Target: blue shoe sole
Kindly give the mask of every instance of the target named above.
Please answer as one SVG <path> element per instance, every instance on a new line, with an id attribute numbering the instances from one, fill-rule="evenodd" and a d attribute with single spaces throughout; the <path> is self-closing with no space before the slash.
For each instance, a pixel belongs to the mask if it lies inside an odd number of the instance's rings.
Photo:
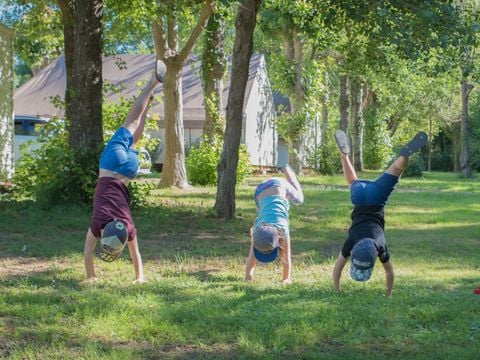
<path id="1" fill-rule="evenodd" d="M 427 134 L 424 132 L 420 132 L 415 135 L 413 139 L 400 150 L 400 155 L 403 156 L 408 157 L 418 151 L 422 148 L 427 144 Z"/>

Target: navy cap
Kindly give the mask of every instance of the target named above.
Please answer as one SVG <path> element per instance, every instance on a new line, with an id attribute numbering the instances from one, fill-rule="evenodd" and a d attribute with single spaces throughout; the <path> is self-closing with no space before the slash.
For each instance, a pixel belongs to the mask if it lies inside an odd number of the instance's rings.
<path id="1" fill-rule="evenodd" d="M 265 263 L 271 262 L 275 260 L 278 256 L 279 244 L 279 235 L 278 230 L 275 226 L 269 225 L 260 225 L 253 231 L 253 249 L 255 257 L 258 261 Z"/>
<path id="2" fill-rule="evenodd" d="M 100 240 L 100 248 L 97 254 L 103 261 L 111 262 L 120 256 L 127 242 L 128 238 L 128 231 L 127 227 L 125 223 L 119 220 L 114 220 L 106 224 L 103 230 L 102 238 Z"/>
<path id="3" fill-rule="evenodd" d="M 372 274 L 375 263 L 378 253 L 373 239 L 369 238 L 365 238 L 356 243 L 351 252 L 351 260 L 350 275 L 353 280 L 358 281 L 365 281 L 369 280 Z"/>

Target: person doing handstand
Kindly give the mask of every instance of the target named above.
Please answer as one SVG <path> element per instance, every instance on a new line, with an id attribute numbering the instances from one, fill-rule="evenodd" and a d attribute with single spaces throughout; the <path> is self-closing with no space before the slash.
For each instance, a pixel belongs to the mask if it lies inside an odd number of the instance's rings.
<path id="1" fill-rule="evenodd" d="M 340 276 L 349 256 L 351 259 L 350 274 L 353 280 L 360 281 L 367 281 L 371 276 L 376 259 L 379 257 L 386 274 L 386 295 L 391 296 L 394 282 L 394 272 L 386 242 L 384 230 L 385 223 L 384 216 L 384 208 L 400 177 L 408 165 L 409 157 L 423 147 L 427 141 L 427 136 L 425 132 L 420 132 L 406 145 L 400 150 L 400 155 L 376 181 L 359 180 L 348 156 L 350 151 L 346 135 L 342 130 L 337 130 L 335 136 L 340 152 L 343 172 L 350 189 L 351 202 L 354 206 L 351 216 L 352 222 L 348 232 L 348 236 L 338 257 L 333 272 L 333 282 L 335 289 L 340 290 Z"/>
<path id="2" fill-rule="evenodd" d="M 282 279 L 284 283 L 291 283 L 291 245 L 289 229 L 289 216 L 290 202 L 296 205 L 302 204 L 304 200 L 302 189 L 293 170 L 287 165 L 281 169 L 287 179 L 274 177 L 264 181 L 257 186 L 254 197 L 258 214 L 253 226 L 250 230 L 250 238 L 251 242 L 249 255 L 247 259 L 246 268 L 245 281 L 254 281 L 254 272 L 257 260 L 263 263 L 268 263 L 274 261 L 279 253 L 283 266 L 283 274 Z"/>
<path id="3" fill-rule="evenodd" d="M 138 141 L 143 134 L 148 107 L 153 98 L 152 93 L 157 84 L 161 83 L 166 70 L 164 63 L 157 60 L 155 70 L 151 77 L 132 106 L 123 124 L 115 133 L 107 144 L 100 158 L 99 171 L 99 178 L 97 183 L 94 197 L 92 218 L 86 237 L 84 249 L 84 263 L 86 271 L 87 282 L 94 283 L 96 279 L 93 257 L 97 241 L 101 237 L 101 244 L 97 255 L 104 261 L 111 262 L 120 256 L 127 243 L 135 272 L 135 283 L 141 283 L 145 281 L 141 256 L 139 250 L 136 230 L 130 209 L 130 196 L 127 186 L 130 180 L 136 177 L 139 165 L 138 152 L 135 148 Z"/>

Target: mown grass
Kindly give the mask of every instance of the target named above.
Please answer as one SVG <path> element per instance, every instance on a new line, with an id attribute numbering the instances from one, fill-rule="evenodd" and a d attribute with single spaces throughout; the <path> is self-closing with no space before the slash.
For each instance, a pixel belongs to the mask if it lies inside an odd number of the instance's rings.
<path id="1" fill-rule="evenodd" d="M 194 188 L 190 191 L 158 190 L 153 192 L 148 206 L 134 211 L 148 284 L 133 285 L 133 268 L 126 256 L 111 264 L 95 262 L 100 282 L 92 286 L 82 284 L 84 276 L 82 252 L 85 233 L 89 223 L 90 209 L 71 206 L 42 209 L 32 203 L 0 201 L 0 357 L 15 359 L 141 359 L 212 359 L 235 358 L 258 359 L 477 359 L 480 349 L 480 296 L 473 294 L 473 289 L 480 285 L 480 246 L 478 226 L 480 207 L 480 180 L 463 180 L 454 174 L 426 173 L 423 179 L 402 179 L 386 210 L 387 240 L 396 273 L 394 293 L 391 298 L 384 297 L 384 272 L 378 265 L 369 283 L 355 283 L 344 273 L 342 293 L 332 291 L 331 274 L 333 265 L 347 232 L 351 208 L 348 191 L 341 176 L 304 178 L 305 205 L 291 209 L 294 285 L 282 286 L 279 281 L 281 269 L 279 264 L 258 267 L 254 285 L 243 282 L 244 264 L 249 245 L 248 230 L 255 217 L 253 190 L 261 177 L 250 178 L 237 191 L 237 220 L 227 222 L 215 219 L 212 210 L 215 188 Z M 361 174 L 371 179 L 375 172 Z"/>

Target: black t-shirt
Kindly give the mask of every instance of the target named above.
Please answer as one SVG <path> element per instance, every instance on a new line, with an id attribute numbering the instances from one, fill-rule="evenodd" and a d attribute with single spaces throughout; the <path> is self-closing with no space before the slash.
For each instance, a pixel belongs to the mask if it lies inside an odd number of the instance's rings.
<path id="1" fill-rule="evenodd" d="M 375 243 L 381 263 L 385 263 L 389 261 L 390 257 L 386 244 L 384 232 L 384 227 L 385 223 L 384 218 L 384 206 L 360 206 L 356 205 L 351 214 L 352 222 L 348 237 L 343 246 L 342 251 L 342 255 L 346 258 L 350 256 L 351 251 L 356 243 L 365 238 L 371 238 Z"/>

